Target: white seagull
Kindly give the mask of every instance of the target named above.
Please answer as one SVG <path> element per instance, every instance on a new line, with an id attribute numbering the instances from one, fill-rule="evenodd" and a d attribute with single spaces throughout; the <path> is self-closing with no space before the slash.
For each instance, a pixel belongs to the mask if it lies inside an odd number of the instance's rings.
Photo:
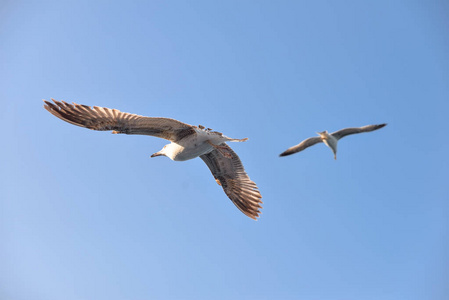
<path id="1" fill-rule="evenodd" d="M 237 154 L 228 146 L 225 142 L 242 142 L 248 139 L 233 139 L 203 126 L 194 126 L 169 118 L 146 117 L 133 114 L 120 112 L 119 110 L 100 107 L 75 104 L 70 104 L 52 99 L 54 103 L 45 100 L 44 108 L 57 117 L 69 123 L 94 130 L 105 131 L 113 130 L 113 134 L 135 134 L 155 136 L 171 141 L 171 143 L 166 145 L 158 152 L 154 153 L 151 157 L 166 156 L 175 161 L 183 161 L 199 157 L 204 161 L 209 168 L 216 181 L 223 189 L 226 194 L 239 210 L 252 219 L 256 220 L 260 213 L 261 195 L 256 184 L 248 176 Z"/>
<path id="2" fill-rule="evenodd" d="M 384 124 L 374 125 L 369 125 L 357 128 L 347 128 L 334 132 L 330 134 L 326 131 L 316 133 L 320 136 L 318 137 L 312 137 L 307 139 L 303 141 L 297 145 L 290 148 L 279 155 L 281 156 L 285 156 L 293 154 L 301 151 L 305 149 L 318 143 L 322 142 L 332 150 L 334 154 L 334 159 L 336 159 L 337 148 L 337 144 L 340 139 L 348 135 L 360 133 L 373 131 L 382 128 L 388 124 Z"/>

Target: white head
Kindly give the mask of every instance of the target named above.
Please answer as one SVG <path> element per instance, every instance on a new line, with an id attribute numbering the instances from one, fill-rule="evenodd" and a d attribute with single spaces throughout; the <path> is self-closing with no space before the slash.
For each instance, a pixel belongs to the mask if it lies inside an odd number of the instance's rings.
<path id="1" fill-rule="evenodd" d="M 328 137 L 329 135 L 327 131 L 328 130 L 324 130 L 326 131 L 318 132 L 317 133 L 322 139 L 323 137 L 323 139 Z"/>
<path id="2" fill-rule="evenodd" d="M 169 147 L 173 144 L 168 144 L 164 146 L 160 151 L 155 153 L 151 155 L 152 158 L 158 156 L 165 156 L 171 158 L 169 159 L 173 159 L 172 157 L 173 151 L 171 151 L 171 147 Z"/>

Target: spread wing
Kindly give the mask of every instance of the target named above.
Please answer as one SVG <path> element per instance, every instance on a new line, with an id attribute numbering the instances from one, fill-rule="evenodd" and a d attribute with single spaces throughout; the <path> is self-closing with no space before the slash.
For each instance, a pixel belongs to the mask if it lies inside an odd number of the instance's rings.
<path id="1" fill-rule="evenodd" d="M 220 151 L 216 149 L 209 153 L 199 156 L 209 168 L 215 179 L 222 187 L 226 194 L 242 213 L 255 220 L 259 216 L 261 207 L 261 195 L 256 184 L 251 180 L 245 171 L 243 166 L 237 154 L 226 144 L 220 144 L 220 150 L 226 151 L 231 157 L 227 157 Z"/>
<path id="2" fill-rule="evenodd" d="M 348 135 L 360 133 L 368 132 L 376 130 L 382 128 L 388 124 L 383 123 L 385 124 L 373 125 L 369 125 L 357 128 L 348 128 L 342 129 L 331 134 L 333 136 L 338 140 Z"/>
<path id="3" fill-rule="evenodd" d="M 194 128 L 190 125 L 178 121 L 173 119 L 166 118 L 146 117 L 128 113 L 120 112 L 119 110 L 93 106 L 93 108 L 89 106 L 76 104 L 69 104 L 63 101 L 57 101 L 52 99 L 54 103 L 44 100 L 45 103 L 44 108 L 57 117 L 69 123 L 94 130 L 105 131 L 114 130 L 114 133 L 135 134 L 155 136 L 175 142 L 188 135 L 195 133 Z"/>
<path id="4" fill-rule="evenodd" d="M 297 145 L 289 148 L 287 150 L 280 154 L 280 156 L 285 156 L 293 154 L 301 151 L 305 149 L 318 143 L 322 142 L 321 137 L 312 137 L 303 141 Z"/>

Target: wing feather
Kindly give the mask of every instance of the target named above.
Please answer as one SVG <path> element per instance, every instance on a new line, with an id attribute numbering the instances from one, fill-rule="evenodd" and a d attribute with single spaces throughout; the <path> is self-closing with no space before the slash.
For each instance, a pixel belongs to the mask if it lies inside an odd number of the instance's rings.
<path id="1" fill-rule="evenodd" d="M 369 125 L 361 127 L 355 128 L 345 128 L 335 132 L 331 133 L 331 135 L 335 137 L 337 140 L 342 138 L 348 135 L 360 133 L 369 132 L 380 129 L 387 125 L 387 124 L 383 123 L 385 124 L 373 125 Z"/>
<path id="2" fill-rule="evenodd" d="M 122 112 L 118 110 L 95 106 L 93 108 L 89 106 L 76 104 L 69 104 L 63 101 L 57 101 L 52 99 L 54 103 L 44 100 L 45 103 L 44 108 L 57 117 L 67 122 L 78 126 L 100 131 L 105 131 L 114 130 L 114 133 L 135 134 L 155 136 L 175 142 L 188 135 L 196 133 L 192 126 L 173 119 L 165 118 L 148 117 Z"/>
<path id="3" fill-rule="evenodd" d="M 252 219 L 256 220 L 260 213 L 262 206 L 261 195 L 256 184 L 251 180 L 245 171 L 243 166 L 237 154 L 226 144 L 223 144 L 219 147 L 225 147 L 226 151 L 233 157 L 229 159 L 216 149 L 209 153 L 199 156 L 209 168 L 216 181 L 219 182 L 226 194 L 239 210 Z"/>
<path id="4" fill-rule="evenodd" d="M 285 156 L 293 154 L 301 151 L 305 149 L 318 143 L 322 142 L 321 137 L 311 137 L 294 146 L 287 149 L 287 150 L 280 154 L 280 156 Z"/>

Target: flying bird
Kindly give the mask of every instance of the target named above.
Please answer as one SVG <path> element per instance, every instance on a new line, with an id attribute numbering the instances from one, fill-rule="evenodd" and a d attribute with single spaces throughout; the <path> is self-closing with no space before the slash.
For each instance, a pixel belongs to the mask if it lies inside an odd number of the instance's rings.
<path id="1" fill-rule="evenodd" d="M 165 156 L 174 161 L 183 161 L 199 157 L 204 161 L 209 168 L 217 183 L 222 186 L 225 193 L 241 212 L 255 220 L 259 217 L 262 202 L 260 193 L 257 186 L 248 176 L 237 154 L 225 142 L 243 142 L 248 139 L 233 139 L 203 126 L 193 126 L 170 118 L 148 117 L 122 112 L 118 110 L 101 107 L 72 104 L 52 99 L 54 103 L 45 100 L 44 108 L 58 118 L 74 125 L 100 131 L 108 131 L 112 130 L 114 134 L 126 134 L 149 135 L 168 140 L 172 143 L 166 145 L 158 152 L 154 153 L 150 157 Z"/>
<path id="2" fill-rule="evenodd" d="M 332 150 L 334 154 L 334 159 L 336 159 L 337 149 L 337 144 L 340 139 L 348 135 L 354 134 L 374 131 L 380 129 L 388 124 L 384 124 L 374 125 L 369 125 L 357 128 L 347 128 L 334 132 L 330 134 L 326 131 L 316 133 L 320 136 L 318 137 L 312 137 L 307 139 L 303 141 L 297 145 L 290 148 L 279 155 L 281 156 L 285 156 L 293 154 L 301 151 L 305 149 L 318 143 L 322 142 Z"/>

